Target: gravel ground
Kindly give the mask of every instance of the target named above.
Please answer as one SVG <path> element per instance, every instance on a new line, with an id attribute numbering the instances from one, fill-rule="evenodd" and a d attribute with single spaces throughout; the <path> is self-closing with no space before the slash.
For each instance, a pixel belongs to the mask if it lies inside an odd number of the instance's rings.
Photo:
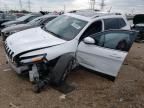
<path id="1" fill-rule="evenodd" d="M 96 75 L 85 70 L 80 70 L 72 73 L 68 79 L 71 82 L 76 85 L 76 90 L 66 95 L 64 95 L 56 90 L 50 87 L 45 90 L 39 94 L 37 94 L 33 93 L 31 84 L 28 80 L 17 75 L 6 63 L 6 61 L 4 51 L 1 40 L 0 42 L 0 108 L 144 108 L 144 53 L 144 44 L 139 44 L 135 43 L 132 48 L 126 60 L 119 73 L 119 75 L 115 81 L 113 82 L 100 76 Z"/>

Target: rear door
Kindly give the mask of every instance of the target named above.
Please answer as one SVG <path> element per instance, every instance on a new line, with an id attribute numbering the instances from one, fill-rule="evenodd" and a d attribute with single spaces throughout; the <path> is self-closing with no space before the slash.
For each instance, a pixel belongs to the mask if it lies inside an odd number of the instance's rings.
<path id="1" fill-rule="evenodd" d="M 137 33 L 133 31 L 115 30 L 112 30 L 92 35 L 90 37 L 94 39 L 95 40 L 95 44 L 88 44 L 83 41 L 81 41 L 78 47 L 77 52 L 77 59 L 80 65 L 84 66 L 85 67 L 102 73 L 115 77 L 117 76 L 121 66 L 125 59 L 136 37 Z"/>

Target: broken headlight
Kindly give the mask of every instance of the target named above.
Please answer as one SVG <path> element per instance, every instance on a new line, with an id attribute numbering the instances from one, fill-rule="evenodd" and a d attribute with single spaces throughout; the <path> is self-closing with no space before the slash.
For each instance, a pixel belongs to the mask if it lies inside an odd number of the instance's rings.
<path id="1" fill-rule="evenodd" d="M 46 56 L 46 54 L 42 54 L 40 55 L 36 55 L 32 56 L 24 57 L 21 58 L 21 63 L 25 64 L 28 63 L 42 62 L 46 62 L 47 61 Z"/>

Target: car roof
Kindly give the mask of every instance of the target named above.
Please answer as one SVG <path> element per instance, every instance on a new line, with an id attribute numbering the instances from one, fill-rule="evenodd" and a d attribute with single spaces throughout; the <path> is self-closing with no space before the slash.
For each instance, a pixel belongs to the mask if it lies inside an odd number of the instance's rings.
<path id="1" fill-rule="evenodd" d="M 71 13 L 67 13 L 67 15 L 69 15 L 73 17 L 74 17 L 88 21 L 91 21 L 93 19 L 102 17 L 105 18 L 103 17 L 108 17 L 121 16 L 121 14 L 119 13 L 111 13 L 99 11 L 87 10 L 78 10 L 80 11 L 76 11 Z"/>

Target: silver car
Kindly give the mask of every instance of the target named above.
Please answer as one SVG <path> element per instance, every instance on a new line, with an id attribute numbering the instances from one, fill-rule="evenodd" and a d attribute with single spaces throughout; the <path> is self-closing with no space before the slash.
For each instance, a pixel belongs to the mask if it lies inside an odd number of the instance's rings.
<path id="1" fill-rule="evenodd" d="M 3 40 L 4 42 L 8 36 L 14 33 L 24 30 L 36 27 L 44 25 L 53 19 L 57 17 L 57 15 L 46 15 L 39 17 L 25 24 L 22 24 L 14 25 L 4 28 L 1 33 Z"/>

